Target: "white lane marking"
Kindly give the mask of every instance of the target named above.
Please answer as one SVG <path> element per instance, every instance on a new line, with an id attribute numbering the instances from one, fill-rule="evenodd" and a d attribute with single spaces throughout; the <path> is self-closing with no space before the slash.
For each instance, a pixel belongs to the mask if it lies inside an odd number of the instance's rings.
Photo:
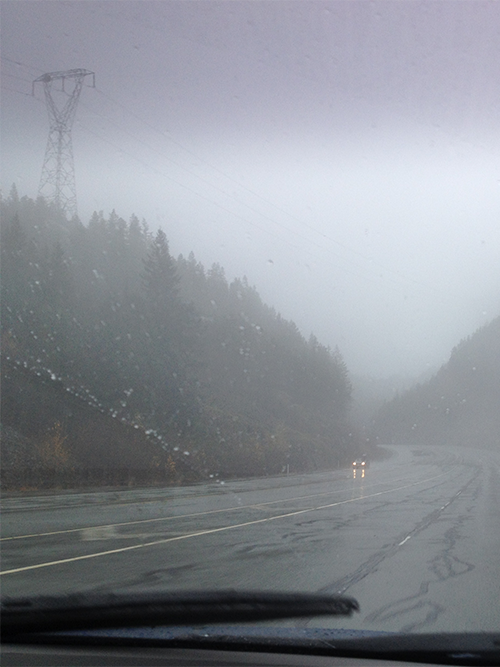
<path id="1" fill-rule="evenodd" d="M 411 535 L 409 535 L 401 541 L 398 545 L 398 546 L 402 546 L 403 545 L 410 539 L 411 539 Z"/>
<path id="2" fill-rule="evenodd" d="M 160 517 L 108 524 L 100 524 L 96 526 L 83 526 L 78 528 L 64 529 L 53 531 L 4 537 L 0 538 L 0 542 L 17 540 L 79 532 L 92 528 L 106 528 L 127 526 L 131 525 L 164 521 L 169 521 L 186 518 L 190 518 L 207 515 L 246 509 L 258 509 L 261 507 L 281 503 L 289 503 L 297 500 L 301 500 L 332 495 L 346 491 L 337 489 L 337 490 L 315 494 L 306 495 L 272 501 L 235 506 L 226 508 L 186 514 L 182 514 L 174 516 Z M 447 473 L 443 473 L 423 481 L 429 481 L 443 476 Z M 378 482 L 372 486 L 376 486 L 389 483 L 387 482 Z"/>
<path id="3" fill-rule="evenodd" d="M 204 530 L 173 537 L 105 551 L 47 562 L 4 571 L 0 572 L 0 576 L 7 574 L 12 574 L 32 570 L 104 556 L 145 548 L 205 535 L 217 533 L 272 521 L 330 508 L 337 506 L 386 494 L 391 493 L 428 482 L 443 475 L 438 476 L 392 489 L 324 505 L 312 508 L 308 508 L 270 517 L 250 521 L 217 528 Z"/>
<path id="4" fill-rule="evenodd" d="M 103 528 L 119 526 L 125 526 L 144 523 L 149 523 L 163 521 L 170 521 L 178 519 L 189 518 L 225 512 L 229 512 L 246 509 L 258 509 L 262 506 L 276 504 L 281 502 L 285 503 L 297 500 L 336 494 L 342 492 L 340 490 L 333 491 L 296 497 L 246 505 L 239 505 L 231 507 L 186 514 L 173 515 L 165 517 L 159 517 L 147 519 L 140 519 L 132 521 L 109 524 L 100 524 L 96 526 L 86 526 L 78 528 L 66 529 L 55 531 L 6 537 L 0 539 L 0 541 L 7 541 L 30 538 L 77 532 L 91 528 Z"/>

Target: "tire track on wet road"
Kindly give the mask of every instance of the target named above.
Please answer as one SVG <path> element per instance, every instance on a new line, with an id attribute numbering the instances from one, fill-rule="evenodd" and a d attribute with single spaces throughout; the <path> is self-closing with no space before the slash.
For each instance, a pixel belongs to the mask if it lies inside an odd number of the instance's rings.
<path id="1" fill-rule="evenodd" d="M 263 507 L 271 507 L 272 505 L 283 504 L 346 493 L 347 488 L 330 490 L 325 492 L 282 498 L 270 501 L 251 503 L 244 505 L 234 505 L 229 507 L 174 515 L 137 519 L 129 521 L 115 522 L 100 524 L 87 524 L 76 527 L 56 530 L 0 537 L 0 542 L 8 542 L 19 540 L 62 535 L 76 533 L 81 531 L 100 528 L 109 529 L 138 525 L 173 521 L 240 511 L 247 509 L 257 509 Z M 391 481 L 384 480 L 379 482 L 367 483 L 366 486 L 373 488 L 386 485 Z M 197 499 L 207 497 L 197 495 Z M 116 504 L 111 503 L 107 508 Z M 398 478 L 398 482 L 404 481 Z M 270 490 L 276 490 L 276 486 Z"/>
<path id="2" fill-rule="evenodd" d="M 373 554 L 366 560 L 353 572 L 339 580 L 333 582 L 319 589 L 318 592 L 330 594 L 344 594 L 347 590 L 370 574 L 386 559 L 391 557 L 414 537 L 437 521 L 450 505 L 459 498 L 478 477 L 481 474 L 479 468 L 468 481 L 455 493 L 451 497 L 446 503 L 430 512 L 419 521 L 415 525 L 405 536 L 401 535 L 391 544 L 386 545 L 377 552 Z"/>
<path id="3" fill-rule="evenodd" d="M 18 573 L 66 564 L 101 557 L 109 556 L 157 546 L 200 537 L 261 524 L 306 514 L 356 502 L 367 500 L 424 484 L 443 477 L 446 473 L 441 473 L 438 475 L 408 484 L 385 490 L 318 506 L 305 508 L 268 517 L 238 523 L 220 527 L 207 529 L 161 539 L 98 552 L 54 560 L 10 569 L 0 572 L 0 576 L 11 575 Z"/>

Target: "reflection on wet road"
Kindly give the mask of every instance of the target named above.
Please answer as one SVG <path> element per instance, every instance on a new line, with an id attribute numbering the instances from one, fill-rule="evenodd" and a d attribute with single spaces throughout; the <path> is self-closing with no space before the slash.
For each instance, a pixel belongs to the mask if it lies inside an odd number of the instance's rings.
<path id="1" fill-rule="evenodd" d="M 2 499 L 2 594 L 23 595 L 92 589 L 204 589 L 223 588 L 301 590 L 349 593 L 360 601 L 361 613 L 347 622 L 349 627 L 389 630 L 422 631 L 498 629 L 498 618 L 491 618 L 500 598 L 500 495 L 499 462 L 489 454 L 459 450 L 393 447 L 394 456 L 383 462 L 371 462 L 370 468 L 232 482 L 171 489 L 149 489 Z M 346 625 L 346 621 L 321 619 L 309 625 Z"/>

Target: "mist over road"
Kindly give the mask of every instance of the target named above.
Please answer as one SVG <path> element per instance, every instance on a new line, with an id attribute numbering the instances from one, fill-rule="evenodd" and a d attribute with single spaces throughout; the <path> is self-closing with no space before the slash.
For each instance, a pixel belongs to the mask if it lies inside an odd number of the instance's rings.
<path id="1" fill-rule="evenodd" d="M 7 596 L 65 593 L 84 590 L 213 589 L 217 588 L 299 590 L 346 593 L 359 599 L 362 612 L 351 618 L 293 621 L 293 625 L 412 631 L 499 630 L 500 607 L 500 456 L 485 450 L 413 447 L 391 447 L 393 456 L 384 462 L 373 462 L 366 472 L 345 470 L 306 475 L 206 484 L 188 487 L 48 495 L 2 499 L 2 595 Z"/>

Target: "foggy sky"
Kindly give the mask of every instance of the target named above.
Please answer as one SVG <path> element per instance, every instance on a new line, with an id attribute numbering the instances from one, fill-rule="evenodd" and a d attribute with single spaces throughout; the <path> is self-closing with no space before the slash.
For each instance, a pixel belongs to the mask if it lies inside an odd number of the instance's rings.
<path id="1" fill-rule="evenodd" d="M 500 2 L 224 2 L 2 1 L 2 191 L 7 194 L 14 181 L 21 195 L 36 196 L 49 126 L 41 87 L 31 98 L 31 81 L 45 72 L 77 68 L 96 71 L 96 89 L 83 89 L 73 132 L 79 216 L 86 224 L 93 210 L 145 217 L 152 229 L 163 226 L 173 254 L 194 252 L 206 267 L 220 261 L 229 278 L 246 275 L 263 298 L 308 335 L 312 330 L 324 344 L 338 345 L 351 371 L 369 375 L 419 374 L 444 362 L 457 341 L 497 315 L 500 307 Z"/>

